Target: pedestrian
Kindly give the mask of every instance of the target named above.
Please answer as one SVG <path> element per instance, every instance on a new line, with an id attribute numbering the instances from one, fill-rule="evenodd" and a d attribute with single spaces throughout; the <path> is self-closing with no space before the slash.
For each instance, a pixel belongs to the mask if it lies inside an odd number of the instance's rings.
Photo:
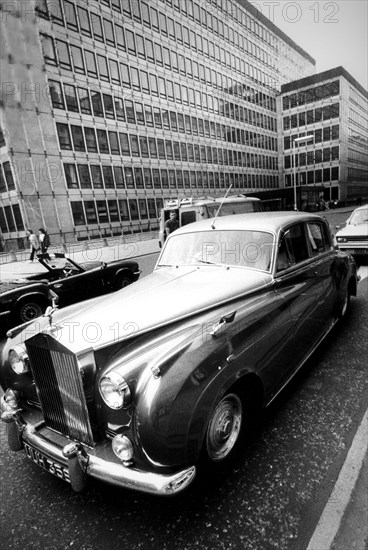
<path id="1" fill-rule="evenodd" d="M 174 231 L 179 228 L 179 223 L 177 219 L 177 215 L 175 211 L 171 211 L 169 220 L 166 221 L 164 226 L 165 230 L 165 236 L 166 238 Z"/>
<path id="2" fill-rule="evenodd" d="M 50 245 L 50 239 L 48 233 L 42 228 L 40 228 L 39 231 L 39 240 L 40 244 L 41 254 L 43 254 L 47 253 L 47 251 Z"/>
<path id="3" fill-rule="evenodd" d="M 30 246 L 30 253 L 29 262 L 33 262 L 35 253 L 39 250 L 39 242 L 37 237 L 33 232 L 31 229 L 27 229 L 26 234 L 28 238 Z"/>

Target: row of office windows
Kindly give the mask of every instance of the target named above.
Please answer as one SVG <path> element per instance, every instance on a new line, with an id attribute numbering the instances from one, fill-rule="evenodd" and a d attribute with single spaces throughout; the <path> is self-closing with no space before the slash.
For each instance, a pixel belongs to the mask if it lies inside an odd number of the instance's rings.
<path id="1" fill-rule="evenodd" d="M 19 205 L 15 204 L 13 205 L 8 205 L 0 208 L 0 229 L 2 233 L 8 233 L 16 231 L 24 231 L 24 225 Z"/>
<path id="2" fill-rule="evenodd" d="M 340 83 L 339 80 L 337 80 L 319 86 L 315 86 L 310 88 L 306 90 L 300 91 L 283 97 L 283 110 L 285 110 L 315 102 L 338 95 L 339 95 L 340 91 Z"/>
<path id="3" fill-rule="evenodd" d="M 108 131 L 91 127 L 85 127 L 70 125 L 70 132 L 68 124 L 57 123 L 57 129 L 60 150 L 72 150 L 80 152 L 85 152 L 125 156 L 203 163 L 236 166 L 252 166 L 250 159 L 258 159 L 256 164 L 263 168 L 272 169 L 277 169 L 276 157 L 256 153 L 189 143 L 182 141 L 165 140 L 161 138 L 142 136 L 136 134 Z M 245 145 L 252 145 L 254 136 L 252 132 L 245 132 Z M 264 139 L 265 136 L 258 136 Z"/>
<path id="4" fill-rule="evenodd" d="M 79 112 L 97 117 L 103 117 L 109 119 L 115 119 L 130 123 L 168 129 L 185 133 L 210 137 L 207 128 L 215 128 L 215 123 L 208 120 L 187 115 L 181 113 L 142 103 L 125 98 L 125 99 L 96 91 L 89 92 L 87 88 L 73 86 L 73 85 L 50 80 L 49 85 L 52 104 L 55 109 L 66 109 L 70 112 Z M 233 120 L 246 123 L 272 131 L 276 131 L 276 119 L 262 113 L 231 103 L 226 103 L 221 114 Z M 228 141 L 230 127 L 216 123 L 216 138 Z M 191 124 L 186 123 L 191 120 Z M 214 137 L 214 131 L 211 136 Z"/>
<path id="5" fill-rule="evenodd" d="M 348 161 L 358 164 L 360 164 L 368 166 L 368 156 L 364 153 L 355 149 L 353 149 L 349 147 L 348 150 Z"/>
<path id="6" fill-rule="evenodd" d="M 220 47 L 218 39 L 210 40 L 193 30 L 193 25 L 185 26 L 181 17 L 179 22 L 168 15 L 158 11 L 147 3 L 142 2 L 142 17 L 137 3 L 139 18 L 134 18 L 147 27 L 182 46 L 237 72 L 249 76 L 255 80 L 265 82 L 268 78 L 264 72 L 243 61 L 245 56 L 251 56 L 269 67 L 275 67 L 275 59 L 265 50 L 257 45 L 242 34 L 236 32 L 233 27 L 229 27 L 220 19 L 220 30 L 216 24 L 215 34 L 234 45 L 238 51 L 242 52 L 240 56 L 231 53 L 228 46 Z M 117 23 L 114 17 L 114 21 L 101 17 L 96 13 L 75 5 L 70 2 L 64 1 L 64 5 L 67 27 L 72 30 L 93 38 L 97 41 L 103 42 L 110 46 L 115 47 L 135 53 L 135 45 L 134 34 Z M 61 10 L 58 10 L 60 17 L 53 17 L 53 21 L 64 24 Z M 228 32 L 223 32 L 223 24 Z M 171 50 L 177 47 L 171 45 Z"/>
<path id="7" fill-rule="evenodd" d="M 0 193 L 7 192 L 15 189 L 15 185 L 12 171 L 11 166 L 9 161 L 0 164 Z"/>
<path id="8" fill-rule="evenodd" d="M 314 130 L 315 131 L 308 132 L 308 136 L 313 135 L 313 142 L 316 143 L 324 142 L 339 139 L 339 125 L 335 125 L 331 126 L 328 126 Z M 293 141 L 299 137 L 303 137 L 307 134 L 303 133 L 299 133 L 293 135 L 284 137 L 284 150 L 287 150 L 293 148 Z"/>
<path id="9" fill-rule="evenodd" d="M 329 167 L 327 168 L 314 170 L 310 171 L 302 172 L 298 172 L 296 175 L 296 179 L 297 185 L 328 183 L 332 181 L 339 181 L 339 167 Z M 294 174 L 286 174 L 285 179 L 285 183 L 286 187 L 290 187 L 294 185 Z"/>
<path id="10" fill-rule="evenodd" d="M 349 120 L 365 129 L 367 128 L 368 124 L 368 119 L 367 114 L 362 115 L 361 113 L 351 108 L 349 110 Z"/>
<path id="11" fill-rule="evenodd" d="M 58 39 L 55 40 L 57 47 L 57 56 L 54 44 L 54 39 L 49 35 L 41 34 L 41 38 L 45 62 L 54 65 L 58 64 L 62 68 L 115 84 L 181 103 L 195 105 L 201 108 L 212 110 L 216 109 L 221 110 L 226 101 L 214 95 L 217 88 L 219 94 L 226 93 L 237 96 L 241 99 L 258 105 L 273 111 L 276 111 L 276 102 L 274 98 L 243 83 L 180 54 L 169 50 L 169 49 L 142 37 L 142 54 L 138 52 L 138 56 L 149 61 L 194 81 L 196 94 L 193 89 L 177 82 L 157 75 L 157 69 L 153 73 L 149 73 L 116 60 Z M 136 53 L 135 46 L 131 53 Z M 143 39 L 146 43 L 145 50 Z"/>
<path id="12" fill-rule="evenodd" d="M 349 99 L 356 104 L 366 113 L 368 113 L 368 101 L 365 97 L 354 88 L 350 85 L 349 95 Z"/>
<path id="13" fill-rule="evenodd" d="M 143 199 L 101 200 L 96 199 L 81 201 L 72 201 L 71 205 L 74 224 L 76 226 L 94 224 L 116 223 L 129 222 L 139 220 L 146 220 L 150 219 L 156 221 L 163 203 L 162 199 L 149 199 L 141 198 Z"/>
<path id="14" fill-rule="evenodd" d="M 231 186 L 242 189 L 249 188 L 265 188 L 276 188 L 278 183 L 278 177 L 270 174 L 251 174 L 228 172 L 219 172 L 196 170 L 188 170 L 160 168 L 144 168 L 135 166 L 102 166 L 95 164 L 81 164 L 65 163 L 64 168 L 67 185 L 69 189 L 104 189 L 125 189 L 165 189 L 179 190 L 181 189 L 192 190 L 193 194 L 208 189 L 224 189 Z"/>
<path id="15" fill-rule="evenodd" d="M 348 182 L 365 182 L 365 185 L 368 179 L 368 170 L 366 169 L 360 169 L 348 167 Z M 366 192 L 366 186 L 364 189 L 364 195 Z"/>
<path id="16" fill-rule="evenodd" d="M 70 112 L 79 112 L 97 117 L 120 120 L 124 122 L 149 126 L 155 126 L 159 128 L 167 121 L 165 128 L 181 132 L 184 127 L 184 115 L 175 111 L 171 111 L 128 99 L 110 95 L 80 87 L 76 87 L 71 84 L 62 84 L 54 80 L 49 80 L 51 102 L 54 109 L 66 109 Z M 224 109 L 217 113 L 228 118 L 272 131 L 276 131 L 276 119 L 267 115 L 232 103 L 223 104 Z M 206 135 L 200 132 L 215 123 L 199 118 L 193 116 L 185 115 L 185 120 L 192 120 L 192 130 L 188 131 L 194 135 Z M 229 134 L 228 130 L 221 130 L 228 127 L 216 123 L 216 135 L 220 136 L 216 139 L 225 139 Z M 170 129 L 167 125 L 171 125 Z"/>
<path id="17" fill-rule="evenodd" d="M 339 103 L 334 103 L 322 107 L 307 111 L 305 111 L 288 116 L 283 117 L 283 129 L 295 128 L 339 117 L 340 109 Z"/>
<path id="18" fill-rule="evenodd" d="M 295 155 L 295 165 L 298 166 L 313 165 L 326 162 L 335 161 L 339 161 L 339 146 L 330 147 L 301 153 Z M 293 155 L 288 155 L 284 157 L 284 163 L 285 169 L 290 168 L 293 164 Z"/>
<path id="19" fill-rule="evenodd" d="M 362 147 L 366 150 L 368 150 L 368 137 L 366 132 L 357 130 L 358 129 L 354 128 L 349 127 L 348 130 L 348 140 Z"/>

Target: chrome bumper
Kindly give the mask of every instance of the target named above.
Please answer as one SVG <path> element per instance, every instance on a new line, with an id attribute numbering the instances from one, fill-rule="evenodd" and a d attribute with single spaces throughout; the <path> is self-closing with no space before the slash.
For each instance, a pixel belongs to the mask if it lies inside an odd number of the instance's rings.
<path id="1" fill-rule="evenodd" d="M 0 403 L 1 417 L 7 426 L 9 448 L 15 451 L 23 449 L 23 442 L 51 460 L 63 466 L 68 470 L 70 482 L 74 490 L 81 491 L 85 486 L 86 477 L 90 476 L 108 483 L 125 488 L 157 495 L 173 495 L 185 489 L 192 481 L 196 472 L 195 466 L 189 467 L 172 474 L 161 474 L 143 471 L 105 460 L 100 458 L 78 443 L 70 442 L 62 448 L 55 445 L 38 432 L 36 427 L 23 421 L 19 410 L 16 411 L 8 405 L 2 396 Z"/>

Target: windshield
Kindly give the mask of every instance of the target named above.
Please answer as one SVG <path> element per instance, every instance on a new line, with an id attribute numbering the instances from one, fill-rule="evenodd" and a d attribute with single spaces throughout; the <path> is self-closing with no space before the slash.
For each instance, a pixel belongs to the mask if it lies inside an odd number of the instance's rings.
<path id="1" fill-rule="evenodd" d="M 352 214 L 351 221 L 350 219 L 350 224 L 355 225 L 356 225 L 368 222 L 368 207 L 367 209 L 359 210 Z"/>
<path id="2" fill-rule="evenodd" d="M 209 231 L 174 235 L 169 239 L 161 255 L 157 267 L 185 265 L 211 265 L 245 267 L 270 272 L 274 237 L 271 233 L 258 231 L 232 230 L 213 230 Z"/>

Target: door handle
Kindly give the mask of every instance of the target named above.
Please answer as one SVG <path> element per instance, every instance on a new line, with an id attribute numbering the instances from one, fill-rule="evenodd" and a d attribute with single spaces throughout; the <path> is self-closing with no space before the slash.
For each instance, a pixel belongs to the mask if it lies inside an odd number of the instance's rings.
<path id="1" fill-rule="evenodd" d="M 58 283 L 60 284 L 56 284 L 55 283 L 54 288 L 61 288 L 63 286 L 62 283 Z"/>

